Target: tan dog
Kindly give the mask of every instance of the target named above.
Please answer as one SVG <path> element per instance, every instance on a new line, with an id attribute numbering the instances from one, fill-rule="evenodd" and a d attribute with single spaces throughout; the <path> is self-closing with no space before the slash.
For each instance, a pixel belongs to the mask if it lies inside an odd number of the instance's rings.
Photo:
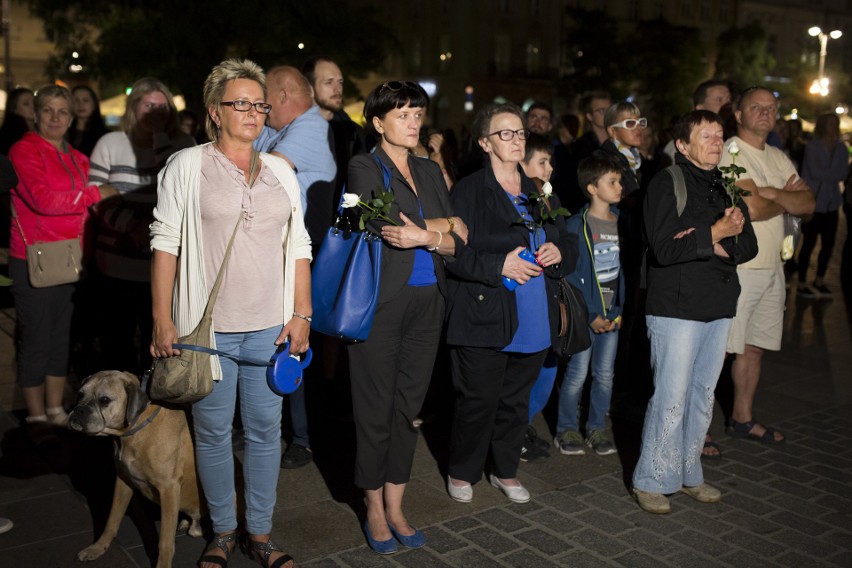
<path id="1" fill-rule="evenodd" d="M 184 411 L 167 408 L 150 401 L 135 375 L 117 371 L 101 371 L 85 379 L 80 390 L 79 403 L 69 414 L 69 428 L 90 435 L 115 436 L 116 446 L 115 458 L 117 475 L 112 505 L 104 531 L 98 540 L 77 554 L 80 561 L 93 561 L 105 553 L 115 536 L 135 488 L 146 497 L 162 506 L 157 568 L 171 567 L 174 554 L 174 539 L 179 513 L 183 512 L 193 519 L 188 531 L 191 536 L 200 536 L 202 532 L 199 524 L 200 504 L 193 445 Z"/>

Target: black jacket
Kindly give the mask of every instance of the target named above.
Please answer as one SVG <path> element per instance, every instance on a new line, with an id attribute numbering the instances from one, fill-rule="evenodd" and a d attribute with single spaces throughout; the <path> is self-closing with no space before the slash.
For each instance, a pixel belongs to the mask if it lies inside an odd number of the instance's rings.
<path id="1" fill-rule="evenodd" d="M 729 201 L 721 185 L 721 177 L 718 170 L 702 170 L 678 153 L 675 164 L 683 170 L 687 191 L 687 200 L 682 215 L 678 218 L 673 180 L 667 171 L 661 171 L 652 180 L 648 188 L 644 209 L 644 224 L 649 247 L 648 286 L 646 313 L 650 315 L 706 322 L 721 318 L 732 318 L 735 314 L 740 287 L 735 266 L 753 258 L 757 254 L 758 246 L 748 213 L 748 208 L 742 201 L 738 204 L 745 218 L 744 230 L 737 238 L 729 237 L 719 242 L 731 258 L 727 259 L 715 255 L 711 237 L 711 227 L 722 215 Z M 690 228 L 696 230 L 676 240 L 675 235 Z"/>
<path id="2" fill-rule="evenodd" d="M 361 154 L 353 157 L 349 163 L 347 192 L 362 195 L 362 200 L 367 201 L 377 189 L 384 191 L 384 181 L 381 169 L 375 161 L 373 155 L 379 158 L 391 172 L 391 189 L 394 194 L 390 217 L 400 224 L 399 211 L 403 212 L 411 221 L 422 228 L 426 227 L 424 219 L 445 218 L 453 216 L 448 191 L 439 166 L 430 160 L 409 156 L 409 167 L 417 189 L 417 195 L 381 147 L 376 146 L 373 154 Z M 383 241 L 382 267 L 379 302 L 385 302 L 391 299 L 406 286 L 414 266 L 415 249 L 399 249 L 389 246 Z M 446 296 L 446 281 L 443 258 L 438 253 L 432 253 L 439 289 Z M 381 227 L 387 223 L 373 220 L 367 228 L 377 234 L 381 234 Z"/>
<path id="3" fill-rule="evenodd" d="M 485 168 L 461 180 L 454 186 L 451 197 L 454 212 L 466 223 L 469 231 L 469 244 L 457 252 L 455 259 L 448 262 L 447 343 L 454 345 L 501 348 L 509 344 L 518 326 L 515 293 L 507 290 L 502 283 L 502 269 L 507 254 L 519 246 L 529 246 L 529 229 L 520 223 L 517 211 L 496 179 L 491 166 Z M 546 242 L 554 242 L 562 254 L 562 263 L 544 269 L 548 302 L 548 315 L 552 337 L 555 336 L 558 319 L 556 295 L 559 278 L 574 270 L 578 258 L 577 237 L 566 230 L 564 219 L 560 218 L 554 222 L 545 223 Z M 538 193 L 535 184 L 521 172 L 523 194 Z M 551 196 L 551 208 L 559 208 L 558 198 Z"/>

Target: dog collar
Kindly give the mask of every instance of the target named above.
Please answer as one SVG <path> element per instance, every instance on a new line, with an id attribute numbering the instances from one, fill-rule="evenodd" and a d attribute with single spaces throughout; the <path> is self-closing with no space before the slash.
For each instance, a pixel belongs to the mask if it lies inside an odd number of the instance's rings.
<path id="1" fill-rule="evenodd" d="M 133 427 L 129 430 L 123 433 L 122 433 L 120 437 L 128 437 L 133 435 L 141 430 L 152 422 L 156 417 L 160 411 L 162 407 L 158 406 L 152 414 L 143 422 Z"/>

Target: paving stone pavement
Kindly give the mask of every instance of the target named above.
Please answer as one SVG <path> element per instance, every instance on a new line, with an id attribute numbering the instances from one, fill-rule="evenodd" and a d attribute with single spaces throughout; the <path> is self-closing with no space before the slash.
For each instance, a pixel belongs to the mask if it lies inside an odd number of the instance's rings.
<path id="1" fill-rule="evenodd" d="M 652 515 L 640 510 L 628 494 L 626 480 L 636 457 L 640 427 L 628 421 L 611 425 L 619 455 L 574 457 L 555 454 L 541 464 L 520 464 L 519 477 L 534 495 L 529 504 L 513 504 L 485 481 L 475 485 L 472 504 L 455 503 L 446 495 L 444 473 L 447 434 L 440 419 L 423 425 L 406 497 L 408 519 L 427 534 L 427 546 L 381 558 L 366 547 L 359 525 L 365 510 L 360 493 L 351 485 L 353 435 L 351 422 L 332 422 L 315 445 L 315 463 L 298 470 L 281 470 L 272 536 L 305 567 L 601 567 L 773 567 L 852 566 L 852 308 L 839 294 L 833 301 L 800 301 L 789 295 L 782 352 L 766 354 L 754 415 L 787 435 L 784 443 L 770 445 L 726 436 L 717 415 L 710 429 L 724 451 L 722 460 L 703 461 L 706 480 L 723 491 L 720 504 L 701 504 L 680 493 L 673 496 L 671 515 Z M 0 536 L 0 568 L 139 568 L 150 566 L 156 550 L 156 507 L 136 501 L 124 520 L 115 542 L 102 559 L 83 565 L 75 556 L 101 532 L 111 496 L 111 440 L 61 433 L 61 446 L 48 450 L 30 448 L 20 427 L 20 406 L 12 404 L 13 413 L 0 412 L 0 516 L 14 519 L 15 529 Z M 195 566 L 206 542 L 181 533 L 176 536 L 175 567 Z M 0 318 L 0 382 L 8 380 L 13 310 L 1 309 Z M 233 556 L 229 566 L 239 568 L 258 565 L 239 553 Z M 831 289 L 840 290 L 835 261 L 826 278 Z M 552 430 L 540 416 L 534 425 L 543 436 Z"/>

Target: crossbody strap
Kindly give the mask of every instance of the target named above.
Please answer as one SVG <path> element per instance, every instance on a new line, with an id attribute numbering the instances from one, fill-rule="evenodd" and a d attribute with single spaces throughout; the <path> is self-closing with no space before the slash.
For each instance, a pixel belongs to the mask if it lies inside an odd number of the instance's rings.
<path id="1" fill-rule="evenodd" d="M 233 360 L 239 363 L 265 367 L 266 366 L 271 366 L 275 363 L 271 361 L 264 361 L 253 359 L 240 359 L 228 353 L 212 348 L 191 344 L 176 343 L 172 345 L 172 349 L 184 349 L 225 357 Z"/>

